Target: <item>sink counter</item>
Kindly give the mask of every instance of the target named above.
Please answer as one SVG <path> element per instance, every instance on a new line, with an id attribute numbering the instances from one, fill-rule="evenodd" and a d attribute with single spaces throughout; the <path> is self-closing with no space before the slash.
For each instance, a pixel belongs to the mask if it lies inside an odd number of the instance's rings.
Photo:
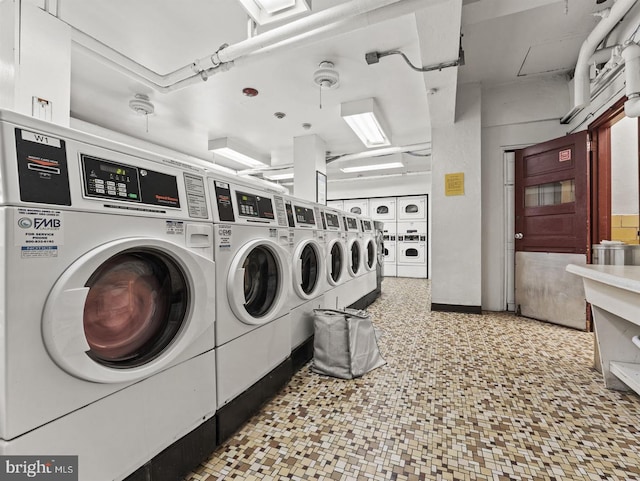
<path id="1" fill-rule="evenodd" d="M 632 389 L 640 394 L 640 348 L 631 341 L 634 336 L 640 336 L 640 266 L 604 265 L 579 265 L 569 264 L 565 270 L 583 278 L 586 299 L 592 306 L 595 330 L 600 356 L 605 384 L 608 388 L 622 390 Z"/>

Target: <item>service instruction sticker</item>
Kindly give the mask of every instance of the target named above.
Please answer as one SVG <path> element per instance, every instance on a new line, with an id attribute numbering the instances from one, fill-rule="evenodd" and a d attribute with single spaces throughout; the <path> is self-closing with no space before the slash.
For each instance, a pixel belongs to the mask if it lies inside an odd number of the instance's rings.
<path id="1" fill-rule="evenodd" d="M 217 244 L 219 249 L 224 250 L 228 250 L 231 248 L 232 240 L 232 226 L 230 225 L 221 224 L 217 226 Z"/>
<path id="2" fill-rule="evenodd" d="M 184 223 L 183 221 L 175 221 L 167 220 L 165 226 L 166 224 L 166 233 L 172 235 L 183 235 L 185 230 Z"/>
<path id="3" fill-rule="evenodd" d="M 20 248 L 22 258 L 43 258 L 58 257 L 59 247 L 64 244 L 64 230 L 63 213 L 60 211 L 40 209 L 22 208 L 18 208 L 15 215 L 14 238 L 14 244 Z"/>

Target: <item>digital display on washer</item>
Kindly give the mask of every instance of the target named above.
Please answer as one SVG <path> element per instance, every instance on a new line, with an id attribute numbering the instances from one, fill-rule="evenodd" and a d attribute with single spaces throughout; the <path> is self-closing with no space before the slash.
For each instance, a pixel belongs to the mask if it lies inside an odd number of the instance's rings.
<path id="1" fill-rule="evenodd" d="M 327 225 L 329 227 L 335 228 L 339 228 L 339 218 L 337 215 L 327 212 L 325 212 L 325 216 Z"/>
<path id="2" fill-rule="evenodd" d="M 240 192 L 238 191 L 236 194 L 238 205 L 238 212 L 240 216 L 247 217 L 272 220 L 275 219 L 273 205 L 270 198 L 257 195 Z"/>
<path id="3" fill-rule="evenodd" d="M 176 176 L 136 167 L 121 163 L 81 154 L 81 158 L 84 180 L 84 188 L 86 196 L 91 197 L 140 203 L 157 206 L 176 208 L 180 208 L 180 203 L 177 180 Z"/>
<path id="4" fill-rule="evenodd" d="M 347 230 L 350 231 L 358 231 L 357 220 L 356 218 L 348 217 L 346 217 L 347 225 Z"/>
<path id="5" fill-rule="evenodd" d="M 82 154 L 81 159 L 83 168 L 85 192 L 87 196 L 101 198 L 123 200 L 133 202 L 142 202 L 140 191 L 140 181 L 139 170 L 134 167 L 97 158 Z"/>
<path id="6" fill-rule="evenodd" d="M 294 205 L 295 211 L 296 220 L 297 224 L 307 225 L 311 225 L 316 226 L 315 218 L 313 209 Z"/>
<path id="7" fill-rule="evenodd" d="M 365 231 L 371 231 L 372 229 L 371 222 L 367 220 L 363 220 L 362 223 L 364 232 Z"/>

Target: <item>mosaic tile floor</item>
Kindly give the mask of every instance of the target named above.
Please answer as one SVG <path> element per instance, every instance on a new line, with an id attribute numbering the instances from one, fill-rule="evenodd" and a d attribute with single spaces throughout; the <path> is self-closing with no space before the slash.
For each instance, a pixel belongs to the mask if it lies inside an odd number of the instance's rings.
<path id="1" fill-rule="evenodd" d="M 640 480 L 640 396 L 605 389 L 599 373 L 592 369 L 592 335 L 503 313 L 476 315 L 429 312 L 429 281 L 391 277 L 383 281 L 383 294 L 369 309 L 381 334 L 380 349 L 388 364 L 352 382 L 313 374 L 307 364 L 292 380 L 289 385 L 184 481 L 228 479 L 257 480 L 476 480 Z"/>

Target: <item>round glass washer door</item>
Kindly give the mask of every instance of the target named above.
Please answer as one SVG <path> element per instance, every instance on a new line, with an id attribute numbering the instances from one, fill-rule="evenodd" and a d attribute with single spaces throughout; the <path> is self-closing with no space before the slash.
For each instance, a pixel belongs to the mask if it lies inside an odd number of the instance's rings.
<path id="1" fill-rule="evenodd" d="M 321 276 L 324 271 L 324 258 L 321 247 L 316 241 L 309 239 L 299 243 L 295 250 L 293 258 L 293 270 L 294 274 L 293 285 L 295 291 L 298 296 L 303 299 L 310 299 L 318 294 L 321 287 Z"/>
<path id="2" fill-rule="evenodd" d="M 284 314 L 284 309 L 290 283 L 290 271 L 285 251 L 276 243 L 267 239 L 257 239 L 247 243 L 238 251 L 231 264 L 227 280 L 227 291 L 231 308 L 234 313 L 244 323 L 254 325 L 265 324 Z"/>
<path id="3" fill-rule="evenodd" d="M 342 282 L 345 262 L 345 253 L 343 244 L 341 243 L 339 239 L 333 239 L 328 246 L 328 253 L 329 259 L 327 263 L 327 277 L 328 281 L 331 285 L 335 286 Z"/>
<path id="4" fill-rule="evenodd" d="M 376 260 L 377 260 L 375 239 L 369 239 L 366 241 L 365 258 L 365 265 L 368 271 L 373 271 L 376 267 Z"/>
<path id="5" fill-rule="evenodd" d="M 64 370 L 79 378 L 102 383 L 124 382 L 142 379 L 167 367 L 214 323 L 214 316 L 206 314 L 215 308 L 215 300 L 208 297 L 207 292 L 215 288 L 215 271 L 213 262 L 176 244 L 158 239 L 136 238 L 107 243 L 80 257 L 62 275 L 51 290 L 43 312 L 42 329 L 45 345 L 50 356 Z"/>
<path id="6" fill-rule="evenodd" d="M 353 278 L 357 275 L 360 269 L 361 261 L 361 252 L 360 243 L 356 239 L 352 239 L 349 244 L 349 248 L 350 258 L 348 264 L 349 273 Z"/>

